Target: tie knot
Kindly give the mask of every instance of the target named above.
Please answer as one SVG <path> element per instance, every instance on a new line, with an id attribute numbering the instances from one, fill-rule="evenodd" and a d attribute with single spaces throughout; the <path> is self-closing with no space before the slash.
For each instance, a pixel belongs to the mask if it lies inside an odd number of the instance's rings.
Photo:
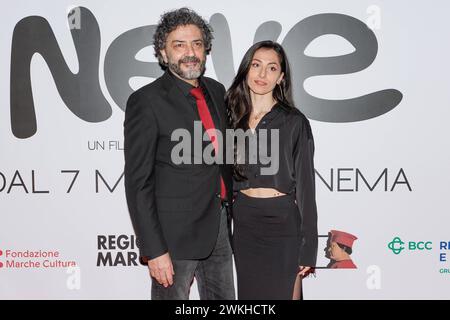
<path id="1" fill-rule="evenodd" d="M 197 100 L 205 100 L 205 98 L 203 93 L 201 87 L 195 87 L 197 88 L 193 88 L 190 90 L 190 94 Z"/>

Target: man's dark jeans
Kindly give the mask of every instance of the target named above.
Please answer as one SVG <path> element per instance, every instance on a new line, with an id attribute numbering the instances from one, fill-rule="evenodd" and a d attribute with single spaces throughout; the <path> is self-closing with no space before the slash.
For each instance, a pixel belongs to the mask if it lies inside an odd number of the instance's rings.
<path id="1" fill-rule="evenodd" d="M 165 288 L 152 277 L 152 300 L 188 300 L 191 285 L 194 278 L 195 277 L 199 291 L 200 300 L 235 300 L 235 293 L 233 275 L 232 250 L 229 241 L 227 226 L 227 220 L 226 207 L 223 206 L 220 213 L 221 217 L 220 222 L 219 232 L 216 244 L 211 254 L 207 258 L 200 260 L 172 260 L 175 274 L 173 285 Z"/>

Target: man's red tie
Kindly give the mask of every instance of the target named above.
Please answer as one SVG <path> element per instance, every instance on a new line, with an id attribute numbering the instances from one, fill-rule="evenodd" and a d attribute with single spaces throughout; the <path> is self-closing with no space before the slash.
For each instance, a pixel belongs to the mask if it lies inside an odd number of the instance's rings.
<path id="1" fill-rule="evenodd" d="M 198 110 L 199 115 L 204 127 L 207 132 L 212 143 L 214 148 L 217 155 L 219 151 L 219 147 L 216 133 L 214 124 L 203 93 L 201 88 L 197 87 L 190 90 L 190 94 L 195 98 Z M 221 178 L 221 198 L 226 200 L 226 189 L 222 175 Z"/>

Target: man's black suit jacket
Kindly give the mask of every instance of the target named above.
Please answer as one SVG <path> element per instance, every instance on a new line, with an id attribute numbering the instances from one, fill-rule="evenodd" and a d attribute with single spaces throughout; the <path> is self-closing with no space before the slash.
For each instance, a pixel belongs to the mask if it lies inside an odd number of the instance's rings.
<path id="1" fill-rule="evenodd" d="M 210 164 L 194 164 L 194 154 L 190 152 L 191 164 L 174 164 L 171 158 L 172 148 L 180 141 L 171 141 L 171 134 L 175 129 L 184 128 L 194 137 L 194 121 L 201 121 L 197 111 L 177 86 L 173 77 L 167 70 L 164 75 L 133 93 L 128 100 L 125 113 L 124 130 L 125 174 L 125 188 L 128 207 L 134 229 L 137 236 L 141 257 L 151 259 L 168 252 L 172 259 L 201 259 L 207 257 L 212 251 L 218 235 L 221 202 L 220 197 L 220 174 L 226 185 L 228 199 L 232 199 L 232 169 L 230 165 Z M 225 89 L 223 85 L 212 79 L 202 76 L 201 81 L 208 93 L 213 105 L 208 105 L 211 112 L 215 111 L 220 123 L 215 123 L 216 130 L 220 130 L 225 140 L 225 131 L 228 127 L 226 108 L 224 101 Z M 228 226 L 230 231 L 231 207 L 228 207 Z M 200 142 L 203 148 L 212 142 Z M 225 141 L 223 147 L 225 153 Z"/>

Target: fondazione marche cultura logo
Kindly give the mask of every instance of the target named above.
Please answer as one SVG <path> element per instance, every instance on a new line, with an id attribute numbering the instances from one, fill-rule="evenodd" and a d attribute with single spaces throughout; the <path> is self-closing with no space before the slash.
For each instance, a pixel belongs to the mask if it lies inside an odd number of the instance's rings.
<path id="1" fill-rule="evenodd" d="M 77 262 L 74 260 L 69 259 L 69 260 L 63 258 L 60 250 L 46 250 L 36 249 L 32 250 L 26 249 L 20 249 L 22 250 L 0 248 L 0 271 L 6 269 L 38 269 L 61 268 L 77 267 Z"/>
<path id="2" fill-rule="evenodd" d="M 400 255 L 403 251 L 412 252 L 433 251 L 433 241 L 403 241 L 400 237 L 396 236 L 387 244 L 387 248 L 391 250 L 394 255 Z M 439 241 L 439 262 L 443 263 L 447 262 L 447 251 L 450 251 L 450 241 Z M 441 273 L 450 274 L 450 268 L 440 268 L 439 271 Z"/>

